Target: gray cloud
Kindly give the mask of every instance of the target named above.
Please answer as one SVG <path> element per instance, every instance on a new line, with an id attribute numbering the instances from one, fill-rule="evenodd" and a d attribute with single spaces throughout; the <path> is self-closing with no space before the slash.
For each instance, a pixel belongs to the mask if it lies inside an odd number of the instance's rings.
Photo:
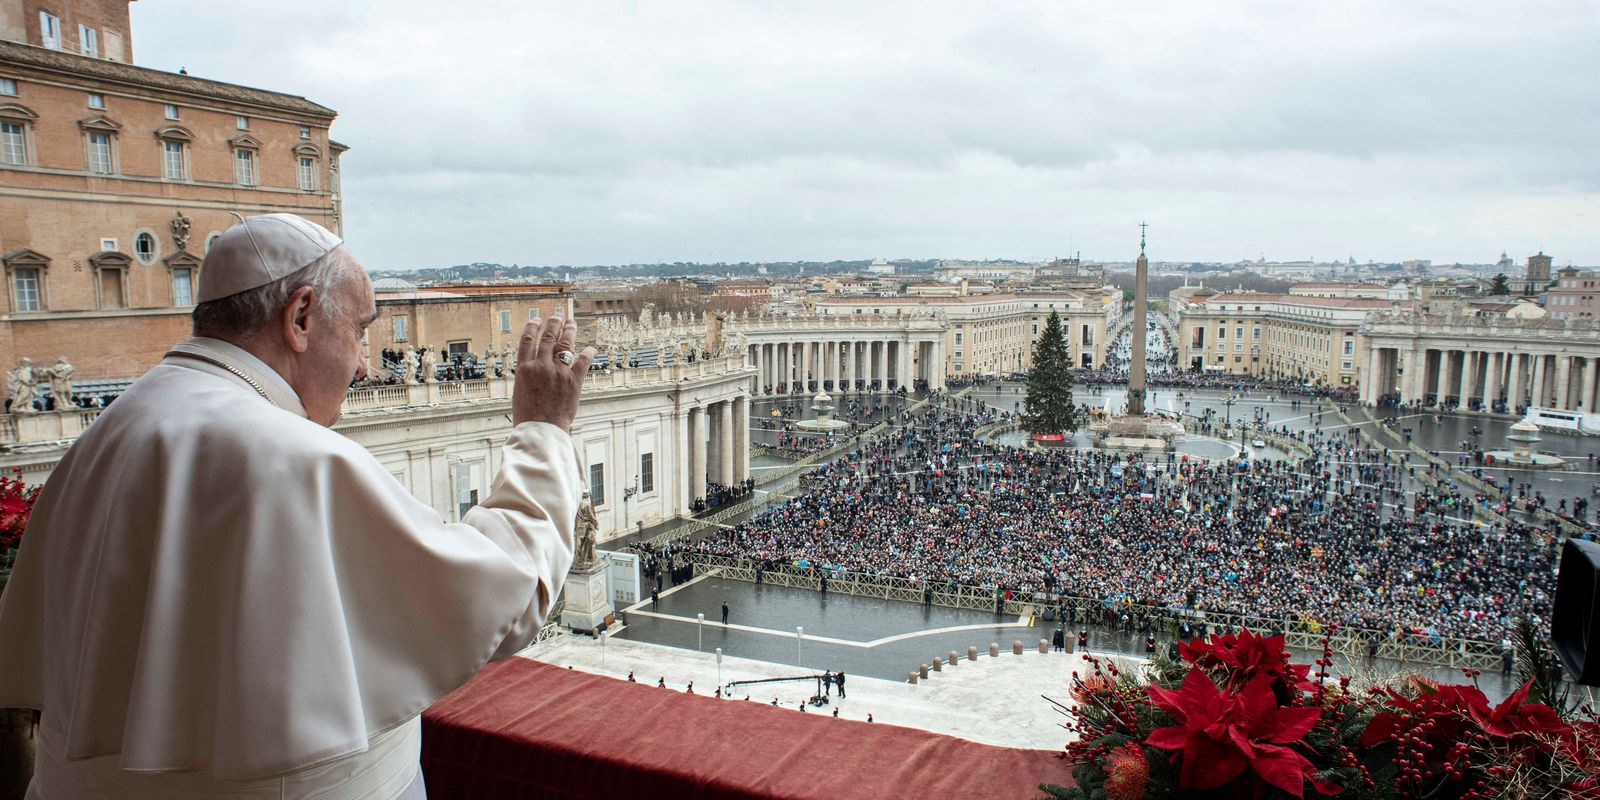
<path id="1" fill-rule="evenodd" d="M 1484 261 L 1543 248 L 1563 262 L 1600 263 L 1600 50 L 1600 19 L 1586 0 L 1496 4 L 1349 2 L 1336 4 L 1050 3 L 732 3 L 455 3 L 445 9 L 413 0 L 325 3 L 285 0 L 262 7 L 189 0 L 133 5 L 137 58 L 148 65 L 306 95 L 341 111 L 334 136 L 354 147 L 344 164 L 351 243 L 371 266 L 404 267 L 478 260 L 543 263 L 929 256 L 1048 257 L 1075 247 L 1091 258 L 1126 259 L 1138 219 L 1150 218 L 1158 257 L 1197 259 L 1340 257 Z"/>

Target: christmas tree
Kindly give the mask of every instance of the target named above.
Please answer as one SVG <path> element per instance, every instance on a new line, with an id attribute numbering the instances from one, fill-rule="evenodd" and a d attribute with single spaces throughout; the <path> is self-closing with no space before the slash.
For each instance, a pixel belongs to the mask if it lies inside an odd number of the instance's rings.
<path id="1" fill-rule="evenodd" d="M 1027 391 L 1022 418 L 1023 427 L 1032 434 L 1073 434 L 1079 427 L 1078 410 L 1072 395 L 1072 365 L 1064 331 L 1058 313 L 1052 312 L 1036 345 L 1027 381 Z"/>

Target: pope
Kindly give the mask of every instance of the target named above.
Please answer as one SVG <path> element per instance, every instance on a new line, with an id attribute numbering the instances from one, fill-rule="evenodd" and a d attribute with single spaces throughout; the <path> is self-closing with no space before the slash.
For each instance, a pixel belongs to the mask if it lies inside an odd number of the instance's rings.
<path id="1" fill-rule="evenodd" d="M 192 333 L 117 399 L 72 446 L 41 491 L 0 612 L 0 705 L 42 712 L 31 797 L 422 798 L 419 715 L 432 701 L 468 680 L 486 661 L 510 656 L 530 643 L 551 610 L 573 558 L 573 527 L 583 483 L 579 454 L 568 432 L 593 349 L 574 354 L 575 322 L 558 317 L 527 323 L 517 349 L 509 435 L 488 497 L 453 524 L 410 494 L 370 452 L 332 430 L 350 382 L 365 375 L 361 341 L 378 314 L 369 277 L 338 237 L 293 214 L 244 218 L 217 238 L 202 263 Z"/>

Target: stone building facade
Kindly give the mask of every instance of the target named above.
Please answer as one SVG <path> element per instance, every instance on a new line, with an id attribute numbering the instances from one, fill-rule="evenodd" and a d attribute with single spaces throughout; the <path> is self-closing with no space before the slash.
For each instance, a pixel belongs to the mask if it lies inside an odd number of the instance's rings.
<path id="1" fill-rule="evenodd" d="M 1074 365 L 1092 367 L 1104 363 L 1109 327 L 1119 309 L 1120 295 L 1113 290 L 1056 291 L 911 297 L 836 296 L 816 303 L 819 314 L 853 316 L 929 313 L 945 321 L 947 328 L 936 358 L 946 380 L 977 374 L 997 375 L 1025 371 L 1031 366 L 1033 346 L 1051 312 L 1060 313 Z"/>
<path id="2" fill-rule="evenodd" d="M 1596 394 L 1600 365 L 1600 318 L 1520 319 L 1482 315 L 1472 316 L 1430 312 L 1423 309 L 1374 313 L 1360 328 L 1365 346 L 1364 372 L 1373 378 L 1362 385 L 1362 402 L 1376 403 L 1386 398 L 1426 406 L 1454 406 L 1519 413 L 1530 407 L 1593 414 L 1600 397 Z"/>
<path id="3" fill-rule="evenodd" d="M 1558 271 L 1555 283 L 1547 292 L 1545 306 L 1550 316 L 1557 319 L 1580 318 L 1590 318 L 1600 316 L 1600 270 L 1582 271 L 1569 267 Z"/>
<path id="4" fill-rule="evenodd" d="M 574 313 L 574 297 L 565 285 L 507 285 L 491 287 L 436 287 L 425 289 L 387 290 L 386 281 L 375 282 L 378 317 L 369 328 L 365 342 L 369 373 L 380 363 L 376 355 L 386 349 L 397 350 L 425 346 L 441 354 L 472 353 L 482 359 L 489 350 L 500 354 L 507 346 L 514 350 L 525 323 L 535 315 L 544 318 L 559 314 L 570 316 Z"/>
<path id="5" fill-rule="evenodd" d="M 1203 296 L 1178 311 L 1179 368 L 1218 371 L 1337 387 L 1359 384 L 1365 348 L 1360 332 L 1361 324 L 1372 311 L 1396 307 L 1397 302 L 1373 298 L 1253 293 L 1228 293 Z"/>
<path id="6" fill-rule="evenodd" d="M 296 213 L 340 233 L 343 227 L 338 168 L 343 146 L 328 137 L 336 112 L 303 98 L 144 68 L 126 62 L 132 51 L 126 0 L 79 0 L 58 6 L 74 13 L 56 17 L 47 3 L 0 1 L 0 257 L 6 287 L 0 295 L 0 364 L 11 365 L 24 355 L 39 363 L 65 356 L 77 366 L 80 379 L 134 377 L 156 362 L 171 344 L 186 337 L 201 260 L 209 241 L 232 223 L 234 214 Z M 92 28 L 96 45 L 92 52 L 83 45 Z M 59 23 L 59 36 L 45 36 Z"/>

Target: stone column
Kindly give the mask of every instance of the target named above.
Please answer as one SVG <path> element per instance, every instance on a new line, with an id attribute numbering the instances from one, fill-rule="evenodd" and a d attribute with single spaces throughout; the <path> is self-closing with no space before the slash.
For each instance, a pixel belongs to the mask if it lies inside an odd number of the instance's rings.
<path id="1" fill-rule="evenodd" d="M 878 381 L 881 388 L 883 358 L 882 349 L 883 343 L 879 341 L 873 341 L 868 344 L 869 381 Z"/>
<path id="2" fill-rule="evenodd" d="M 1494 401 L 1498 400 L 1503 378 L 1504 360 L 1506 354 L 1502 352 L 1486 353 L 1486 373 L 1482 398 L 1483 410 L 1488 411 L 1492 410 Z"/>
<path id="3" fill-rule="evenodd" d="M 691 411 L 684 411 L 675 414 L 673 418 L 675 426 L 671 465 L 662 464 L 661 480 L 665 480 L 668 474 L 672 475 L 674 482 L 677 508 L 671 510 L 673 515 L 690 513 L 693 500 L 691 457 Z"/>
<path id="4" fill-rule="evenodd" d="M 734 483 L 742 482 L 750 476 L 749 462 L 750 442 L 750 421 L 751 399 L 747 396 L 742 396 L 734 403 L 734 433 L 732 437 L 734 450 Z"/>
<path id="5" fill-rule="evenodd" d="M 855 379 L 856 355 L 856 343 L 848 340 L 844 343 L 843 358 L 843 381 L 846 389 L 853 391 Z"/>
<path id="6" fill-rule="evenodd" d="M 1438 366 L 1436 375 L 1435 394 L 1435 405 L 1440 406 L 1444 405 L 1449 388 L 1452 357 L 1452 350 L 1439 350 Z"/>
<path id="7" fill-rule="evenodd" d="M 1595 357 L 1585 358 L 1585 366 L 1582 383 L 1582 389 L 1580 399 L 1582 404 L 1581 409 L 1585 414 L 1596 414 L 1596 404 L 1600 402 L 1596 395 L 1597 372 L 1600 372 L 1600 364 Z"/>
<path id="8" fill-rule="evenodd" d="M 1513 414 L 1517 413 L 1517 406 L 1522 405 L 1523 363 L 1526 359 L 1525 355 L 1511 352 L 1505 356 L 1511 361 L 1507 367 L 1506 386 L 1506 410 Z"/>
<path id="9" fill-rule="evenodd" d="M 1546 384 L 1547 357 L 1541 354 L 1532 356 L 1533 360 L 1532 375 L 1532 390 L 1530 405 L 1534 407 L 1545 407 L 1547 403 Z"/>
<path id="10" fill-rule="evenodd" d="M 945 378 L 946 360 L 943 337 L 934 341 L 932 347 L 932 366 L 930 380 L 930 390 L 942 390 L 945 386 Z"/>
<path id="11" fill-rule="evenodd" d="M 723 473 L 725 465 L 721 458 L 727 428 L 724 424 L 722 412 L 723 402 L 709 404 L 707 410 L 709 437 L 707 459 L 707 480 L 711 483 L 725 483 Z"/>
<path id="12" fill-rule="evenodd" d="M 1360 376 L 1361 386 L 1361 399 L 1363 403 L 1370 406 L 1376 404 L 1380 393 L 1379 380 L 1380 360 L 1381 348 L 1369 345 L 1367 363 L 1364 374 Z"/>
<path id="13" fill-rule="evenodd" d="M 706 427 L 707 417 L 706 408 L 696 407 L 689 411 L 689 433 L 690 441 L 689 464 L 690 510 L 694 501 L 705 497 L 707 474 L 707 434 Z"/>
<path id="14" fill-rule="evenodd" d="M 1459 399 L 1460 406 L 1465 409 L 1471 407 L 1470 399 L 1477 394 L 1476 387 L 1478 375 L 1478 360 L 1480 355 L 1477 351 L 1468 350 L 1463 352 L 1462 376 L 1460 384 Z"/>
<path id="15" fill-rule="evenodd" d="M 811 378 L 813 359 L 812 349 L 814 344 L 810 342 L 801 342 L 801 366 L 798 378 L 805 392 L 809 394 L 809 382 Z"/>
<path id="16" fill-rule="evenodd" d="M 1555 367 L 1556 371 L 1554 407 L 1563 410 L 1571 410 L 1571 402 L 1570 398 L 1571 388 L 1570 373 L 1573 367 L 1573 359 L 1569 356 L 1562 355 L 1555 358 Z"/>
<path id="17" fill-rule="evenodd" d="M 718 438 L 719 451 L 717 461 L 717 480 L 724 485 L 732 485 L 735 481 L 734 476 L 737 470 L 734 460 L 735 456 L 734 444 L 737 439 L 735 424 L 734 401 L 724 401 L 718 404 L 720 434 Z"/>

